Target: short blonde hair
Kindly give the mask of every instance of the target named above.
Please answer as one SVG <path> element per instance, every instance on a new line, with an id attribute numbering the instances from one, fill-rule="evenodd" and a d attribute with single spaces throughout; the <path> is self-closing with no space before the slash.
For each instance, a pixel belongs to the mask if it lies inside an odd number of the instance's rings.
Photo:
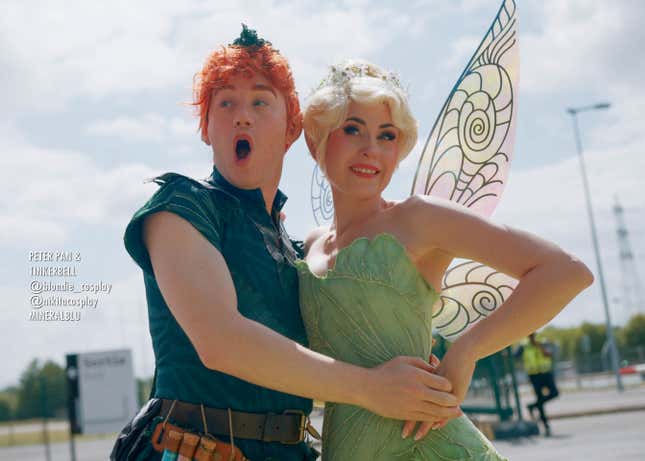
<path id="1" fill-rule="evenodd" d="M 322 170 L 325 171 L 325 159 L 327 140 L 330 133 L 341 126 L 347 117 L 350 103 L 369 104 L 377 102 L 384 102 L 390 110 L 393 124 L 400 130 L 398 141 L 399 153 L 399 162 L 406 157 L 415 145 L 417 140 L 417 122 L 410 110 L 407 96 L 396 77 L 377 66 L 366 61 L 353 59 L 345 61 L 338 65 L 332 66 L 330 74 L 310 96 L 303 114 L 303 127 L 310 152 Z"/>

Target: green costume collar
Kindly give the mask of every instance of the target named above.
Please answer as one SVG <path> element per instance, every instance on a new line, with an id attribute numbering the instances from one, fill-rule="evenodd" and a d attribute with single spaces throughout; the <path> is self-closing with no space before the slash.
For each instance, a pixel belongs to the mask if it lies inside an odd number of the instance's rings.
<path id="1" fill-rule="evenodd" d="M 218 170 L 214 164 L 213 166 L 213 170 L 207 181 L 214 186 L 226 192 L 231 195 L 239 201 L 243 203 L 261 207 L 263 210 L 265 206 L 264 198 L 260 189 L 241 189 L 230 183 Z M 287 196 L 278 189 L 272 205 L 272 214 L 281 211 L 287 200 Z"/>

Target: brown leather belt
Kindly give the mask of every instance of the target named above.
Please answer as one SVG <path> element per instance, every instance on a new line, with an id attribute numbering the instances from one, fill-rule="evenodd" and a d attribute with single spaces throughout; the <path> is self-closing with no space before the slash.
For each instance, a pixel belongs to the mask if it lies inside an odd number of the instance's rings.
<path id="1" fill-rule="evenodd" d="M 178 423 L 202 430 L 210 434 L 243 439 L 252 439 L 267 442 L 279 442 L 285 444 L 295 444 L 304 441 L 305 431 L 317 438 L 321 437 L 311 425 L 308 416 L 301 410 L 287 410 L 281 414 L 268 413 L 264 414 L 256 413 L 251 413 L 208 407 L 176 400 L 162 399 L 161 416 L 166 417 Z M 228 424 L 232 421 L 232 431 Z"/>

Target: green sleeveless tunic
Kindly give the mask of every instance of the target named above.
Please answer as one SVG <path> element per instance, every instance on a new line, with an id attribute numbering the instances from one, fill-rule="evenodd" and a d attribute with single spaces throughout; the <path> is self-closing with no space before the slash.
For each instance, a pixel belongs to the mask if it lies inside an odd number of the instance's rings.
<path id="1" fill-rule="evenodd" d="M 389 234 L 381 234 L 372 239 L 360 238 L 338 252 L 334 268 L 323 277 L 314 275 L 303 260 L 296 262 L 300 280 L 300 305 L 311 348 L 322 353 L 343 361 L 366 367 L 373 367 L 400 355 L 416 356 L 427 360 L 431 352 L 431 309 L 439 295 L 418 272 L 401 243 Z M 380 417 L 364 409 L 350 405 L 326 402 L 323 428 L 323 459 L 334 461 L 353 460 L 424 460 L 504 460 L 491 444 L 466 416 L 452 420 L 444 428 L 430 432 L 423 440 L 417 442 L 411 437 L 401 439 L 402 421 Z"/>
<path id="2" fill-rule="evenodd" d="M 261 191 L 240 189 L 230 183 L 214 167 L 207 181 L 200 181 L 175 173 L 167 173 L 153 179 L 161 188 L 134 214 L 126 229 L 123 241 L 128 252 L 143 271 L 148 308 L 149 324 L 157 372 L 154 397 L 179 400 L 219 408 L 231 408 L 238 411 L 281 414 L 286 410 L 300 410 L 309 415 L 312 405 L 312 400 L 262 387 L 204 366 L 190 340 L 170 311 L 158 285 L 142 235 L 142 223 L 147 216 L 162 211 L 174 213 L 188 222 L 198 231 L 223 255 L 235 286 L 240 314 L 306 346 L 307 340 L 298 304 L 298 275 L 293 263 L 301 254 L 299 246 L 290 240 L 278 216 L 287 197 L 278 189 L 271 214 L 267 213 Z M 294 445 L 237 439 L 236 443 L 251 460 L 299 461 L 317 458 L 314 452 L 305 442 Z"/>

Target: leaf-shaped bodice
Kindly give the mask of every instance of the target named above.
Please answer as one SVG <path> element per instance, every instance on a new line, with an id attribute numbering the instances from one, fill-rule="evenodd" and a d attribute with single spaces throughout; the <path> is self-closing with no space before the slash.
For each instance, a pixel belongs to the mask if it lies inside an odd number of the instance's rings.
<path id="1" fill-rule="evenodd" d="M 323 278 L 310 273 L 306 262 L 297 262 L 300 276 L 300 291 L 301 309 L 311 347 L 335 358 L 367 367 L 375 366 L 399 355 L 411 355 L 428 358 L 431 347 L 431 308 L 438 295 L 425 281 L 408 257 L 405 248 L 390 234 L 381 234 L 372 240 L 360 238 L 338 252 L 335 266 Z"/>
<path id="2" fill-rule="evenodd" d="M 427 360 L 431 351 L 431 309 L 439 295 L 418 272 L 402 244 L 391 234 L 381 234 L 372 239 L 360 238 L 338 252 L 334 268 L 321 277 L 312 273 L 304 261 L 296 262 L 300 280 L 300 296 L 301 310 L 311 348 L 339 360 L 366 367 L 373 367 L 399 355 L 417 356 Z M 442 429 L 434 431 L 419 443 L 411 438 L 401 439 L 402 422 L 378 416 L 359 407 L 327 402 L 323 430 L 323 456 L 325 460 L 339 461 L 348 460 L 502 460 L 494 448 L 465 416 L 452 421 Z"/>

